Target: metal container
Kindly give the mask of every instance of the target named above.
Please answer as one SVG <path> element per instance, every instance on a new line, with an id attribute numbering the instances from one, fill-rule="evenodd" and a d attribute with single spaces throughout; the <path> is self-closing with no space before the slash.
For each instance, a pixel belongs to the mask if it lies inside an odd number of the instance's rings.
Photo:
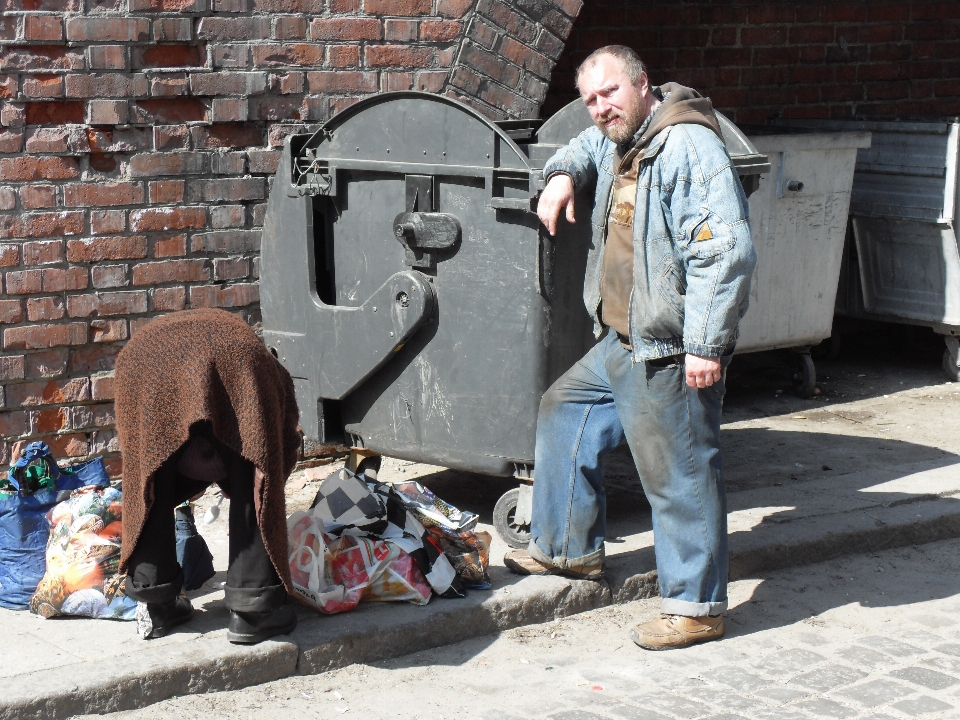
<path id="1" fill-rule="evenodd" d="M 822 130 L 871 131 L 873 146 L 859 151 L 854 176 L 850 215 L 851 234 L 845 252 L 836 305 L 836 315 L 925 326 L 944 336 L 946 346 L 943 359 L 944 372 L 954 381 L 960 380 L 958 341 L 960 334 L 960 257 L 957 230 L 960 190 L 958 159 L 960 155 L 960 125 L 956 122 L 875 122 L 817 120 L 790 123 Z"/>
<path id="2" fill-rule="evenodd" d="M 552 238 L 543 230 L 533 209 L 542 185 L 541 171 L 564 113 L 539 128 L 539 121 L 491 122 L 468 107 L 443 96 L 404 91 L 373 96 L 346 109 L 313 134 L 288 137 L 270 195 L 262 240 L 260 288 L 265 341 L 294 378 L 303 431 L 310 443 L 345 443 L 362 451 L 492 475 L 532 478 L 538 402 L 549 385 L 587 351 L 594 341 L 582 297 L 585 262 L 590 239 L 589 193 L 578 197 L 581 221 Z M 529 494 L 514 490 L 498 507 L 498 529 L 521 528 L 528 515 Z M 754 152 L 744 162 L 750 177 L 765 167 Z"/>
<path id="3" fill-rule="evenodd" d="M 753 134 L 750 139 L 754 146 L 769 157 L 772 168 L 770 173 L 762 177 L 758 191 L 750 196 L 750 226 L 758 260 L 751 287 L 750 310 L 741 322 L 736 354 L 783 348 L 797 349 L 797 367 L 794 374 L 795 389 L 803 398 L 812 395 L 816 385 L 816 374 L 809 348 L 831 336 L 834 308 L 841 265 L 857 150 L 870 147 L 870 134 L 866 132 L 842 132 L 763 135 Z"/>

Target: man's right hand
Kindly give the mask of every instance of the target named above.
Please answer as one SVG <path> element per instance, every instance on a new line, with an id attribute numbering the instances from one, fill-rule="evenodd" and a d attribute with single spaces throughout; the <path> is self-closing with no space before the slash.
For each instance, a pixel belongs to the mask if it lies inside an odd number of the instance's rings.
<path id="1" fill-rule="evenodd" d="M 561 210 L 565 208 L 567 221 L 575 224 L 574 209 L 574 191 L 572 179 L 569 175 L 558 173 L 549 180 L 539 199 L 537 211 L 537 215 L 552 237 L 556 234 L 558 218 Z"/>

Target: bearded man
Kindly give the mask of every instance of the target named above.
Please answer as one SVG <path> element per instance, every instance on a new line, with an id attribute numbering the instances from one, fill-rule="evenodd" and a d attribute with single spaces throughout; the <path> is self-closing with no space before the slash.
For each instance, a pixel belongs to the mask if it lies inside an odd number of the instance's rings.
<path id="1" fill-rule="evenodd" d="M 722 479 L 719 430 L 725 373 L 748 301 L 750 280 L 756 260 L 749 229 L 747 200 L 724 143 L 710 100 L 674 82 L 652 88 L 640 57 L 626 46 L 607 46 L 590 55 L 577 70 L 577 88 L 596 125 L 580 134 L 548 162 L 543 172 L 548 181 L 539 201 L 538 216 L 553 236 L 561 210 L 574 223 L 574 193 L 595 180 L 594 235 L 587 264 L 584 298 L 600 342 L 548 389 L 540 404 L 536 440 L 531 541 L 527 551 L 510 551 L 504 562 L 519 574 L 558 574 L 581 579 L 600 579 L 604 560 L 605 496 L 602 481 L 604 455 L 627 441 L 652 510 L 662 616 L 630 630 L 633 642 L 646 649 L 677 648 L 723 636 L 728 564 L 725 495 Z"/>

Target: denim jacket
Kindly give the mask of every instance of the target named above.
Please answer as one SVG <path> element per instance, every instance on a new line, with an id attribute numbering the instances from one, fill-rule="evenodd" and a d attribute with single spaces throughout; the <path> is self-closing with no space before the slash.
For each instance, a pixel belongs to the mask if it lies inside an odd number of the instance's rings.
<path id="1" fill-rule="evenodd" d="M 629 335 L 635 363 L 683 353 L 717 357 L 732 353 L 737 336 L 738 323 L 748 307 L 750 280 L 757 260 L 748 223 L 748 204 L 739 179 L 723 143 L 710 129 L 689 123 L 665 127 L 645 148 L 639 165 L 633 231 L 634 259 L 634 283 L 629 302 Z M 616 145 L 591 126 L 554 155 L 544 168 L 544 178 L 558 172 L 570 174 L 576 191 L 596 180 L 595 200 L 592 216 L 592 242 L 588 256 L 583 298 L 594 323 L 596 337 L 604 330 L 598 316 L 605 236 L 614 171 Z"/>

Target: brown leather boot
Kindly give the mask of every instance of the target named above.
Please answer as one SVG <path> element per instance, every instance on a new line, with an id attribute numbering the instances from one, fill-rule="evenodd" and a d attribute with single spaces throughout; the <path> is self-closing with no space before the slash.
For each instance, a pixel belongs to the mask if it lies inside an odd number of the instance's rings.
<path id="1" fill-rule="evenodd" d="M 558 575 L 576 579 L 599 580 L 603 578 L 602 562 L 595 565 L 583 565 L 570 568 L 560 568 L 551 564 L 544 563 L 531 556 L 526 550 L 510 550 L 504 557 L 504 565 L 514 573 L 522 575 Z"/>
<path id="2" fill-rule="evenodd" d="M 718 639 L 723 636 L 724 628 L 722 616 L 689 617 L 677 615 L 663 615 L 658 619 L 635 626 L 630 630 L 630 636 L 634 643 L 642 648 L 650 650 L 662 650 L 686 647 L 693 644 Z"/>

